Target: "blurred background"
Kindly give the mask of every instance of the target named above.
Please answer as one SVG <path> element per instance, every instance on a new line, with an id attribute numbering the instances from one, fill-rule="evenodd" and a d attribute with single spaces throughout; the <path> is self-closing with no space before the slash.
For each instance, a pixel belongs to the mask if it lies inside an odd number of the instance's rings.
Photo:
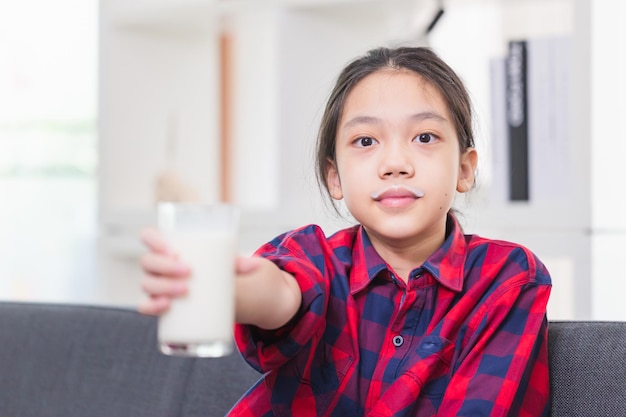
<path id="1" fill-rule="evenodd" d="M 554 288 L 548 311 L 551 319 L 626 320 L 625 292 L 626 203 L 619 178 L 626 144 L 620 120 L 626 112 L 626 60 L 619 41 L 626 40 L 626 5 L 608 0 L 60 0 L 24 0 L 0 5 L 0 298 L 7 300 L 134 305 L 139 299 L 139 256 L 144 252 L 137 235 L 142 228 L 154 224 L 154 207 L 158 200 L 230 201 L 244 208 L 240 252 L 248 253 L 281 232 L 308 223 L 320 223 L 328 234 L 350 223 L 328 206 L 316 183 L 313 164 L 315 138 L 325 101 L 341 68 L 354 57 L 375 46 L 429 45 L 458 72 L 470 91 L 476 113 L 475 130 L 480 159 L 476 190 L 456 202 L 465 231 L 524 243 L 542 258 L 553 276 Z M 520 128 L 507 111 L 522 91 L 524 139 L 528 152 L 523 160 L 510 148 Z M 519 184 L 510 181 L 513 164 L 524 163 L 525 194 L 516 194 Z M 523 66 L 514 52 L 519 44 L 524 46 Z"/>

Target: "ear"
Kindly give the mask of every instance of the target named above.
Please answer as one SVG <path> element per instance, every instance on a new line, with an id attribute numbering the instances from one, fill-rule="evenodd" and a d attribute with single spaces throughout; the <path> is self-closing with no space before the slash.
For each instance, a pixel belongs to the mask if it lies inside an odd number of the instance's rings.
<path id="1" fill-rule="evenodd" d="M 339 174 L 335 163 L 329 160 L 328 168 L 326 175 L 326 184 L 330 195 L 333 199 L 338 200 L 342 200 L 343 196 Z"/>
<path id="2" fill-rule="evenodd" d="M 459 173 L 457 183 L 457 191 L 463 193 L 469 191 L 474 184 L 478 157 L 477 152 L 475 148 L 469 148 L 460 156 Z"/>

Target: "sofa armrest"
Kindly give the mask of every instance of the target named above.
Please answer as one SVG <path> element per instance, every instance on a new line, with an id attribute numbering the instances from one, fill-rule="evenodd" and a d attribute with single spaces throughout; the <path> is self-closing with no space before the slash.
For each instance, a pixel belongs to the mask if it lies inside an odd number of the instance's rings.
<path id="1" fill-rule="evenodd" d="M 556 321 L 549 324 L 549 356 L 551 383 L 551 417 L 590 416 L 626 416 L 626 322 L 574 321 Z"/>

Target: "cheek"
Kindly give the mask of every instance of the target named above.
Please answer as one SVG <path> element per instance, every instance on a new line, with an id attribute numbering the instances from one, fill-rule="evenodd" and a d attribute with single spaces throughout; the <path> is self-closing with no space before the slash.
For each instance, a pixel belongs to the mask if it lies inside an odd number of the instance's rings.
<path id="1" fill-rule="evenodd" d="M 451 191 L 445 193 L 442 197 L 443 202 L 442 205 L 442 210 L 448 211 L 452 206 L 454 200 L 455 194 L 455 190 L 451 190 Z"/>
<path id="2" fill-rule="evenodd" d="M 447 212 L 452 206 L 454 200 L 455 192 L 454 190 L 446 190 L 440 189 L 436 193 L 432 193 L 433 197 L 431 201 L 431 207 L 436 210 L 441 210 L 439 211 Z"/>
<path id="3" fill-rule="evenodd" d="M 353 194 L 361 188 L 363 188 L 363 173 L 367 171 L 344 160 L 341 160 L 338 164 L 338 178 L 344 197 Z"/>
<path id="4" fill-rule="evenodd" d="M 441 164 L 436 167 L 432 166 L 429 174 L 430 194 L 434 196 L 433 201 L 435 204 L 437 209 L 447 212 L 451 207 L 456 194 L 458 174 L 458 165 L 448 162 L 441 162 Z"/>
<path id="5" fill-rule="evenodd" d="M 348 175 L 341 177 L 341 190 L 343 199 L 347 202 L 355 198 L 358 193 L 359 188 L 357 183 L 355 188 L 355 180 Z"/>

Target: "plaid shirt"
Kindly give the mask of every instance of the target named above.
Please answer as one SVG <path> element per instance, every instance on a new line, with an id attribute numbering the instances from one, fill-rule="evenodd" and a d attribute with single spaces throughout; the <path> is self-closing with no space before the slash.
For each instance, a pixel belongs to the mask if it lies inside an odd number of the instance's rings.
<path id="1" fill-rule="evenodd" d="M 236 344 L 250 365 L 265 374 L 230 411 L 229 416 L 261 417 L 278 416 L 377 416 L 548 416 L 549 397 L 546 307 L 551 287 L 550 275 L 535 255 L 520 245 L 463 234 L 455 220 L 450 216 L 446 241 L 424 264 L 411 272 L 406 285 L 375 251 L 361 225 L 346 229 L 326 238 L 318 226 L 308 226 L 282 235 L 260 248 L 256 254 L 270 259 L 297 279 L 303 294 L 301 310 L 291 322 L 277 331 L 265 331 L 253 326 L 237 325 L 235 331 Z"/>

